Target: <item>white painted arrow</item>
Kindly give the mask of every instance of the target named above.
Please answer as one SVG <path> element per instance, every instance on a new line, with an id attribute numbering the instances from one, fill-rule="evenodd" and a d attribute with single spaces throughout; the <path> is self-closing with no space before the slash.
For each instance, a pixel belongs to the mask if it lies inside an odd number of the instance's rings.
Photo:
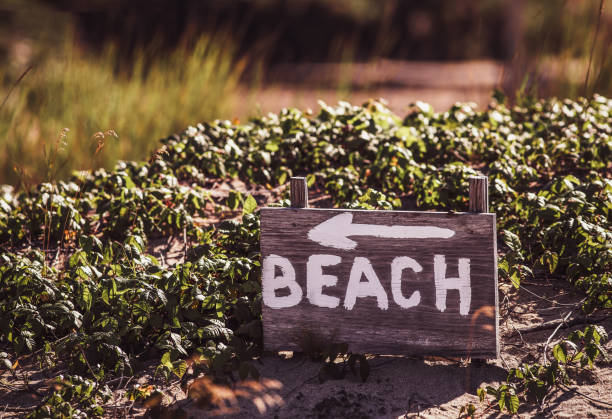
<path id="1" fill-rule="evenodd" d="M 346 212 L 335 216 L 319 224 L 310 230 L 308 234 L 309 239 L 320 244 L 320 245 L 345 250 L 351 250 L 358 246 L 356 242 L 348 238 L 350 236 L 370 236 L 384 238 L 419 239 L 425 239 L 432 238 L 445 239 L 454 236 L 455 232 L 449 229 L 431 226 L 414 226 L 359 224 L 352 224 L 353 214 Z"/>

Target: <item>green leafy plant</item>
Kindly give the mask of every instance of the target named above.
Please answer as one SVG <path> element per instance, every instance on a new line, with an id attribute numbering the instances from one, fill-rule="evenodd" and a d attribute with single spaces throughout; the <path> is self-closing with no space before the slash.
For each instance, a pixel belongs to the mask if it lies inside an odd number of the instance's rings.
<path id="1" fill-rule="evenodd" d="M 108 382 L 141 373 L 142 365 L 154 365 L 155 380 L 178 381 L 184 385 L 202 375 L 221 381 L 259 377 L 257 361 L 262 349 L 261 297 L 258 206 L 264 199 L 235 191 L 223 196 L 211 193 L 214 184 L 238 179 L 247 185 L 262 185 L 270 194 L 278 192 L 290 176 L 305 174 L 311 193 L 336 208 L 467 210 L 468 177 L 479 172 L 488 176 L 491 184 L 491 211 L 496 212 L 499 230 L 500 278 L 518 287 L 529 277 L 568 282 L 581 297 L 584 314 L 612 307 L 612 230 L 609 217 L 612 203 L 610 116 L 612 100 L 596 95 L 589 99 L 525 101 L 511 108 L 500 102 L 480 112 L 463 103 L 437 114 L 428 104 L 416 103 L 403 120 L 374 100 L 357 107 L 343 102 L 334 107 L 323 104 L 317 115 L 290 108 L 240 124 L 227 121 L 200 123 L 163 140 L 161 148 L 146 162 L 120 162 L 112 169 L 76 173 L 68 181 L 46 182 L 28 190 L 0 189 L 0 321 L 1 369 L 27 361 L 37 362 L 46 375 L 80 376 L 101 390 Z M 516 400 L 539 402 L 578 368 L 586 368 L 604 354 L 605 333 L 596 327 L 571 336 L 554 347 L 552 361 L 512 369 L 504 386 L 486 391 L 502 410 L 515 412 Z M 369 373 L 367 359 L 338 347 L 327 349 L 323 365 L 325 380 L 351 370 L 365 381 Z M 45 405 L 44 412 L 85 412 L 83 403 L 103 407 L 101 393 L 87 403 L 66 389 L 73 386 L 89 386 L 71 379 Z M 288 199 L 268 203 L 288 207 Z M 322 356 L 325 344 L 316 350 Z"/>
<path id="2" fill-rule="evenodd" d="M 104 403 L 111 399 L 111 390 L 106 386 L 102 386 L 95 382 L 75 375 L 71 376 L 58 376 L 55 381 L 55 390 L 31 413 L 27 417 L 31 419 L 39 418 L 56 417 L 78 418 L 99 417 L 103 416 L 104 412 L 102 406 L 98 403 Z"/>
<path id="3" fill-rule="evenodd" d="M 485 401 L 487 395 L 493 396 L 500 411 L 505 410 L 512 414 L 517 413 L 521 398 L 527 401 L 534 401 L 541 406 L 553 388 L 569 383 L 574 370 L 582 368 L 592 368 L 596 360 L 600 357 L 607 358 L 607 353 L 602 345 L 609 339 L 604 327 L 591 325 L 582 330 L 578 330 L 571 333 L 554 347 L 552 351 L 554 358 L 550 363 L 540 364 L 522 364 L 515 368 L 510 369 L 508 373 L 507 382 L 496 388 L 491 386 L 484 388 L 479 388 L 477 392 L 481 402 Z"/>

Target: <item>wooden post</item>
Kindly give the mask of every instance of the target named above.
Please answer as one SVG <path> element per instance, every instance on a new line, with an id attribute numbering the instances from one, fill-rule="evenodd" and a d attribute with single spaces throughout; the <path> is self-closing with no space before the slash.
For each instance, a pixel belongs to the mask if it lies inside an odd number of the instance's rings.
<path id="1" fill-rule="evenodd" d="M 308 208 L 308 189 L 306 179 L 305 177 L 291 177 L 290 182 L 290 191 L 291 207 L 298 208 Z"/>
<path id="2" fill-rule="evenodd" d="M 481 212 L 485 213 L 489 212 L 488 187 L 488 176 L 471 176 L 469 179 L 469 212 Z"/>

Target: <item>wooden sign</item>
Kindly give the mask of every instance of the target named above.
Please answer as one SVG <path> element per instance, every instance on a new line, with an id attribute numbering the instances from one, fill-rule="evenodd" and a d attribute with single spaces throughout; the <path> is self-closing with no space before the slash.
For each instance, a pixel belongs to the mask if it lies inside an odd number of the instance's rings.
<path id="1" fill-rule="evenodd" d="M 291 208 L 262 208 L 261 213 L 261 240 L 264 350 L 302 350 L 310 338 L 323 342 L 348 343 L 351 352 L 388 354 L 464 356 L 479 358 L 496 358 L 499 352 L 498 335 L 496 226 L 495 213 L 452 213 Z"/>

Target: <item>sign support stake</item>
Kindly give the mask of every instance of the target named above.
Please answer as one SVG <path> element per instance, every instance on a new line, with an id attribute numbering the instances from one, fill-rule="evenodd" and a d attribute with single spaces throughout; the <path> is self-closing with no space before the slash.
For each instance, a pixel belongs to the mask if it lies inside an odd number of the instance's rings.
<path id="1" fill-rule="evenodd" d="M 291 207 L 296 208 L 308 208 L 308 189 L 306 179 L 305 177 L 290 177 L 290 191 Z"/>
<path id="2" fill-rule="evenodd" d="M 488 188 L 488 176 L 471 176 L 469 179 L 469 211 L 479 213 L 487 213 L 489 209 Z M 499 331 L 498 327 L 499 323 L 499 305 L 498 290 L 496 287 L 495 292 L 495 312 L 496 332 L 497 354 L 499 357 Z M 482 359 L 472 359 L 472 363 L 476 365 L 482 365 L 485 361 Z M 497 254 L 497 247 L 495 243 L 495 254 Z M 493 240 L 496 241 L 495 235 Z"/>
<path id="3" fill-rule="evenodd" d="M 479 213 L 489 213 L 488 185 L 488 176 L 471 176 L 469 179 L 469 211 Z"/>

